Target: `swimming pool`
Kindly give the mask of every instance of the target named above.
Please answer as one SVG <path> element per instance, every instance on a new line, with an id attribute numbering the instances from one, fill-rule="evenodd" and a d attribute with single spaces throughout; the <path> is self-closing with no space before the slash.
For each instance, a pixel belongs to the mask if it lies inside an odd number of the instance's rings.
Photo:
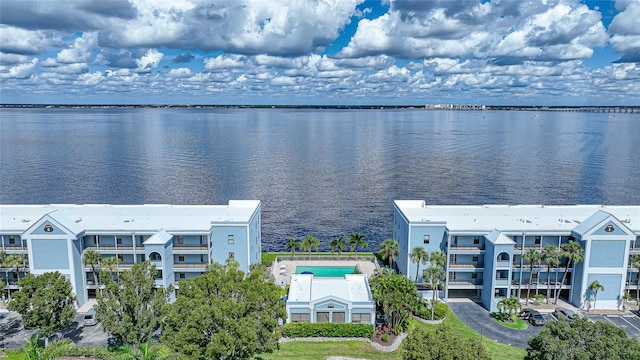
<path id="1" fill-rule="evenodd" d="M 353 274 L 356 270 L 355 266 L 346 267 L 328 266 L 296 266 L 296 274 L 301 274 L 304 272 L 309 272 L 313 273 L 317 277 L 344 277 L 345 274 Z"/>

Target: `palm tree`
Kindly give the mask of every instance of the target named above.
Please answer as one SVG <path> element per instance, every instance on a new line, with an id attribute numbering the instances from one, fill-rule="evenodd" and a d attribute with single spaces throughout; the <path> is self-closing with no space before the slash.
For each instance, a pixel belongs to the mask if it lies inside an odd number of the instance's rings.
<path id="1" fill-rule="evenodd" d="M 630 261 L 631 265 L 639 271 L 636 280 L 636 286 L 637 284 L 636 293 L 636 300 L 640 311 L 640 254 L 636 254 L 631 256 Z"/>
<path id="2" fill-rule="evenodd" d="M 0 269 L 5 268 L 5 261 L 7 256 L 5 251 L 3 250 L 1 251 L 0 252 Z M 8 274 L 6 270 L 5 273 L 5 282 L 2 282 L 2 284 L 0 284 L 0 292 L 4 289 L 5 283 L 8 283 Z"/>
<path id="3" fill-rule="evenodd" d="M 435 306 L 437 299 L 437 294 L 439 290 L 440 281 L 446 277 L 446 273 L 443 267 L 432 263 L 432 264 L 428 269 L 423 270 L 423 278 L 428 280 L 430 284 L 432 292 L 431 313 L 431 320 L 435 319 L 434 318 L 434 312 Z"/>
<path id="4" fill-rule="evenodd" d="M 542 260 L 546 263 L 547 269 L 547 304 L 549 303 L 550 293 L 551 295 L 550 288 L 550 269 L 552 266 L 555 267 L 560 263 L 560 255 L 561 255 L 556 246 L 552 245 L 545 245 L 542 250 L 541 254 Z"/>
<path id="5" fill-rule="evenodd" d="M 98 265 L 101 259 L 101 257 L 99 253 L 93 250 L 86 250 L 84 254 L 83 261 L 84 265 L 86 266 L 90 266 L 92 271 L 93 277 L 95 284 L 99 287 L 100 284 L 99 281 L 96 270 L 96 265 Z"/>
<path id="6" fill-rule="evenodd" d="M 330 241 L 331 252 L 333 253 L 337 250 L 339 254 L 339 258 L 341 256 L 343 249 L 344 251 L 347 247 L 344 237 L 340 236 L 340 237 L 332 239 Z"/>
<path id="7" fill-rule="evenodd" d="M 446 255 L 444 252 L 440 251 L 435 251 L 430 254 L 430 261 L 433 265 L 442 267 L 446 265 Z"/>
<path id="8" fill-rule="evenodd" d="M 100 276 L 105 276 L 110 275 L 113 279 L 113 275 L 117 272 L 117 265 L 121 262 L 120 258 L 119 258 L 115 256 L 109 256 L 111 257 L 106 257 L 101 259 L 100 263 L 102 269 L 106 270 L 107 271 L 103 274 L 102 272 Z M 102 280 L 104 281 L 104 277 Z"/>
<path id="9" fill-rule="evenodd" d="M 584 250 L 577 241 L 572 240 L 562 245 L 561 244 L 562 256 L 567 259 L 567 261 L 562 279 L 561 286 L 563 285 L 569 270 L 573 264 L 581 262 L 584 260 Z M 557 292 L 554 303 L 556 305 L 559 297 L 559 292 Z"/>
<path id="10" fill-rule="evenodd" d="M 146 343 L 136 345 L 132 345 L 119 348 L 119 359 L 124 360 L 160 360 L 179 359 L 178 354 L 172 354 L 163 346 L 153 343 L 150 338 Z"/>
<path id="11" fill-rule="evenodd" d="M 507 312 L 510 321 L 513 321 L 514 315 L 513 317 L 515 311 L 516 313 L 521 307 L 521 305 L 518 299 L 518 298 L 512 296 L 512 297 L 507 298 L 503 298 L 499 301 L 497 305 L 498 309 L 502 312 Z"/>
<path id="12" fill-rule="evenodd" d="M 298 241 L 297 241 L 292 237 L 291 237 L 285 245 L 285 250 L 290 250 L 291 252 L 292 260 L 295 254 L 296 248 L 300 249 L 302 248 L 302 244 Z"/>
<path id="13" fill-rule="evenodd" d="M 359 246 L 362 250 L 368 246 L 367 242 L 364 241 L 365 235 L 358 232 L 354 233 L 350 233 L 349 236 L 348 244 L 351 245 L 350 249 L 352 253 L 355 249 L 356 259 L 357 261 L 357 251 Z"/>
<path id="14" fill-rule="evenodd" d="M 594 292 L 594 306 L 593 306 L 595 309 L 596 305 L 597 295 L 599 291 L 604 291 L 605 289 L 603 285 L 597 280 L 595 280 L 589 285 L 588 289 Z"/>
<path id="15" fill-rule="evenodd" d="M 23 266 L 25 256 L 21 254 L 10 254 L 8 255 L 7 255 L 4 261 L 4 266 L 8 269 L 15 269 L 15 275 L 19 280 L 19 269 L 22 264 Z M 8 272 L 7 275 L 8 277 Z"/>
<path id="16" fill-rule="evenodd" d="M 309 252 L 309 257 L 311 256 L 311 252 L 314 247 L 317 252 L 319 244 L 319 240 L 311 235 L 307 235 L 303 241 L 302 242 L 302 246 L 303 250 L 305 250 Z"/>
<path id="17" fill-rule="evenodd" d="M 44 347 L 41 346 L 39 334 L 36 333 L 26 340 L 26 344 L 22 348 L 23 357 L 19 359 L 32 360 L 53 360 L 70 352 L 73 347 L 69 340 L 54 341 Z"/>
<path id="18" fill-rule="evenodd" d="M 542 254 L 536 249 L 529 249 L 523 256 L 524 261 L 529 263 L 530 267 L 529 281 L 527 285 L 527 292 L 526 305 L 528 305 L 530 294 L 530 290 L 532 279 L 534 265 L 540 262 L 542 258 Z"/>
<path id="19" fill-rule="evenodd" d="M 399 246 L 398 242 L 392 239 L 387 239 L 381 243 L 379 253 L 380 257 L 384 260 L 388 260 L 390 269 L 393 269 L 393 263 L 395 259 L 399 254 Z"/>
<path id="20" fill-rule="evenodd" d="M 416 278 L 415 282 L 417 283 L 418 281 L 419 269 L 420 264 L 425 265 L 426 265 L 427 261 L 429 261 L 429 253 L 422 247 L 418 246 L 413 249 L 409 255 L 412 261 L 416 263 Z"/>

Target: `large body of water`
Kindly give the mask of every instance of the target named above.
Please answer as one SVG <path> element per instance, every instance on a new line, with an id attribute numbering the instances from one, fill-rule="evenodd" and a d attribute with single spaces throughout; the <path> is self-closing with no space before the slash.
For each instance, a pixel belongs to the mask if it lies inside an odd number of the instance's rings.
<path id="1" fill-rule="evenodd" d="M 328 249 L 328 239 L 358 231 L 363 233 L 374 251 L 380 242 L 392 236 L 392 200 L 397 199 L 423 199 L 432 204 L 640 204 L 640 114 L 615 114 L 571 112 L 320 110 L 90 109 L 5 109 L 0 109 L 0 203 L 226 204 L 229 199 L 258 199 L 262 201 L 263 250 L 281 250 L 287 238 L 312 234 L 321 240 L 321 249 Z"/>

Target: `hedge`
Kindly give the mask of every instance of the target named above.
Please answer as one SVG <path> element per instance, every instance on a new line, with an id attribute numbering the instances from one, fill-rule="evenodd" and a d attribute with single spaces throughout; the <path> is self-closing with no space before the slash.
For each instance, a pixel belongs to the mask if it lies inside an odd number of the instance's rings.
<path id="1" fill-rule="evenodd" d="M 446 315 L 448 311 L 448 307 L 445 303 L 437 301 L 435 305 L 434 314 L 434 320 L 438 320 L 443 319 Z M 414 315 L 426 320 L 431 320 L 431 308 L 426 306 L 425 304 L 420 304 L 414 312 Z"/>
<path id="2" fill-rule="evenodd" d="M 374 328 L 372 324 L 333 323 L 287 323 L 283 325 L 283 331 L 282 333 L 284 337 L 352 337 L 373 338 Z"/>

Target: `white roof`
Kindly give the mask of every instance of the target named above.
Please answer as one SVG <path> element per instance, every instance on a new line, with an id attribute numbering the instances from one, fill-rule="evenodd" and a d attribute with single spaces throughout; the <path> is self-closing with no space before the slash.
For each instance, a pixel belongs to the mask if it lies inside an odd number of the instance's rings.
<path id="1" fill-rule="evenodd" d="M 171 241 L 172 237 L 172 236 L 163 229 L 158 232 L 154 234 L 144 241 L 144 245 L 164 245 Z"/>
<path id="2" fill-rule="evenodd" d="M 486 235 L 485 234 L 485 238 L 495 245 L 510 245 L 512 246 L 516 244 L 513 240 L 506 235 L 495 229 L 490 233 Z"/>
<path id="3" fill-rule="evenodd" d="M 490 231 L 496 228 L 503 232 L 520 231 L 560 231 L 569 232 L 599 210 L 606 212 L 614 216 L 635 233 L 640 235 L 640 206 L 579 205 L 554 206 L 544 205 L 427 205 L 421 200 L 395 200 L 395 205 L 411 223 L 433 224 L 444 223 L 451 232 L 460 231 Z"/>
<path id="4" fill-rule="evenodd" d="M 147 231 L 155 232 L 160 229 L 166 229 L 170 231 L 183 231 L 206 232 L 210 229 L 213 223 L 248 223 L 260 206 L 260 200 L 231 200 L 228 205 L 172 205 L 162 204 L 140 205 L 119 205 L 97 204 L 82 205 L 66 204 L 40 205 L 0 205 L 0 231 L 7 232 L 23 232 L 46 214 L 54 212 L 56 217 L 63 215 L 69 218 L 81 228 L 89 232 L 96 231 Z"/>
<path id="5" fill-rule="evenodd" d="M 288 298 L 288 301 L 299 302 L 313 302 L 328 297 L 345 300 L 352 303 L 357 302 L 371 302 L 373 299 L 369 287 L 366 274 L 346 274 L 344 278 L 331 278 L 315 277 L 311 274 L 295 274 L 291 276 L 291 281 Z"/>

